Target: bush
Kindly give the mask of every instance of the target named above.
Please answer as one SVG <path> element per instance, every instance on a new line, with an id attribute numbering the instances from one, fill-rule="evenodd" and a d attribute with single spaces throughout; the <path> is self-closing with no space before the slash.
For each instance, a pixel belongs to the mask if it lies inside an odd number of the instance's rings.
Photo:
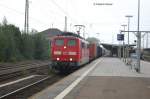
<path id="1" fill-rule="evenodd" d="M 35 34 L 34 37 L 35 42 L 34 40 L 35 44 L 35 48 L 34 52 L 35 50 L 34 57 L 36 59 L 48 59 L 49 57 L 49 45 L 50 47 L 48 40 L 45 39 L 47 38 L 43 36 L 45 35 L 39 34 Z"/>
<path id="2" fill-rule="evenodd" d="M 19 48 L 20 42 L 19 42 L 21 38 L 21 33 L 19 29 L 20 28 L 18 28 L 13 25 L 2 24 L 4 25 L 0 25 L 0 61 L 15 61 L 19 58 L 21 57 L 21 56 Z"/>
<path id="3" fill-rule="evenodd" d="M 4 20 L 3 24 L 0 24 L 0 62 L 5 62 L 9 61 L 14 62 L 24 60 L 41 59 L 39 60 L 48 59 L 49 57 L 49 41 L 41 34 L 37 33 L 36 34 L 34 30 L 33 32 L 35 33 L 24 34 L 26 33 L 21 33 L 18 27 L 15 26 L 10 24 L 7 24 L 7 20 L 5 18 L 5 22 Z"/>
<path id="4" fill-rule="evenodd" d="M 21 36 L 21 42 L 20 49 L 25 60 L 26 59 L 34 59 L 33 55 L 34 57 L 34 40 L 32 35 L 23 33 Z"/>

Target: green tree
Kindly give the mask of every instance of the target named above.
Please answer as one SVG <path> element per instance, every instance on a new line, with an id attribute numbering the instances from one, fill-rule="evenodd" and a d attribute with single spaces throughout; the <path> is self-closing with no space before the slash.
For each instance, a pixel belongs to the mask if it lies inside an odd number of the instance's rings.
<path id="1" fill-rule="evenodd" d="M 47 38 L 43 36 L 45 35 L 40 34 L 36 34 L 34 35 L 35 45 L 35 51 L 34 49 L 35 53 L 34 55 L 35 59 L 48 59 L 49 57 L 49 51 L 48 53 L 49 49 L 49 45 L 50 47 L 48 40 L 45 39 Z"/>
<path id="2" fill-rule="evenodd" d="M 21 44 L 20 49 L 24 58 L 25 59 L 29 59 L 27 60 L 31 59 L 34 59 L 34 46 L 35 48 L 34 43 L 33 35 L 28 34 L 24 33 L 21 35 Z"/>
<path id="3" fill-rule="evenodd" d="M 3 25 L 7 25 L 8 23 L 8 22 L 5 16 L 4 15 L 2 23 Z"/>
<path id="4" fill-rule="evenodd" d="M 4 17 L 2 24 L 0 24 L 0 62 L 5 62 L 9 61 L 14 62 L 22 60 L 43 59 L 41 60 L 50 58 L 49 57 L 49 42 L 43 34 L 37 33 L 37 31 L 36 30 L 32 30 L 31 33 L 27 34 L 23 33 L 20 32 L 19 28 L 14 25 L 8 24 L 7 19 Z"/>
<path id="5" fill-rule="evenodd" d="M 18 27 L 13 26 L 15 25 L 7 24 L 6 19 L 5 20 L 4 18 L 3 23 L 4 24 L 0 25 L 0 57 L 1 61 L 15 61 L 19 59 L 20 59 L 21 56 L 19 48 L 20 43 L 21 33 Z"/>

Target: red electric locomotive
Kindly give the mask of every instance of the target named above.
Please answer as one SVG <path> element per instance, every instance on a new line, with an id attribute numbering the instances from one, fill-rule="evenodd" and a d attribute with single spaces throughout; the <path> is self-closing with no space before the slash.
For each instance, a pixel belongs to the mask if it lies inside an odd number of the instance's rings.
<path id="1" fill-rule="evenodd" d="M 76 68 L 80 66 L 89 62 L 89 53 L 88 42 L 84 39 L 78 35 L 70 32 L 65 32 L 53 38 L 51 49 L 51 54 L 52 58 L 51 56 L 53 66 L 52 67 L 56 70 L 60 71 L 61 72 L 66 72 L 74 68 Z"/>

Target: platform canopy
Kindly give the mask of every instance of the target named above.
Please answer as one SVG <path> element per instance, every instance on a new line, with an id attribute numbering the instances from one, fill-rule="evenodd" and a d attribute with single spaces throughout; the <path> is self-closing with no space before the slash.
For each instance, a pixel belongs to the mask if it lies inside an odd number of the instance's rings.
<path id="1" fill-rule="evenodd" d="M 114 55 L 118 55 L 118 49 L 121 45 L 121 50 L 123 47 L 123 45 L 116 44 L 112 44 L 102 43 L 101 44 L 103 47 L 111 52 L 112 56 Z M 133 44 L 130 44 L 129 47 L 132 48 L 137 45 Z M 129 45 L 125 44 L 124 47 L 127 47 Z"/>

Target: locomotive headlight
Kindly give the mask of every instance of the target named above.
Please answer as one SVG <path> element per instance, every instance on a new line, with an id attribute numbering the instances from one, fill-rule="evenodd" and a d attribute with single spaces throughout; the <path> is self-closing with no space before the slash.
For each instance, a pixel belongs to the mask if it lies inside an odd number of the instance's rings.
<path id="1" fill-rule="evenodd" d="M 70 62 L 71 61 L 74 59 L 70 58 Z"/>
<path id="2" fill-rule="evenodd" d="M 61 58 L 57 58 L 57 61 L 61 60 L 59 59 Z"/>
<path id="3" fill-rule="evenodd" d="M 66 49 L 66 46 L 64 46 L 64 49 Z"/>

